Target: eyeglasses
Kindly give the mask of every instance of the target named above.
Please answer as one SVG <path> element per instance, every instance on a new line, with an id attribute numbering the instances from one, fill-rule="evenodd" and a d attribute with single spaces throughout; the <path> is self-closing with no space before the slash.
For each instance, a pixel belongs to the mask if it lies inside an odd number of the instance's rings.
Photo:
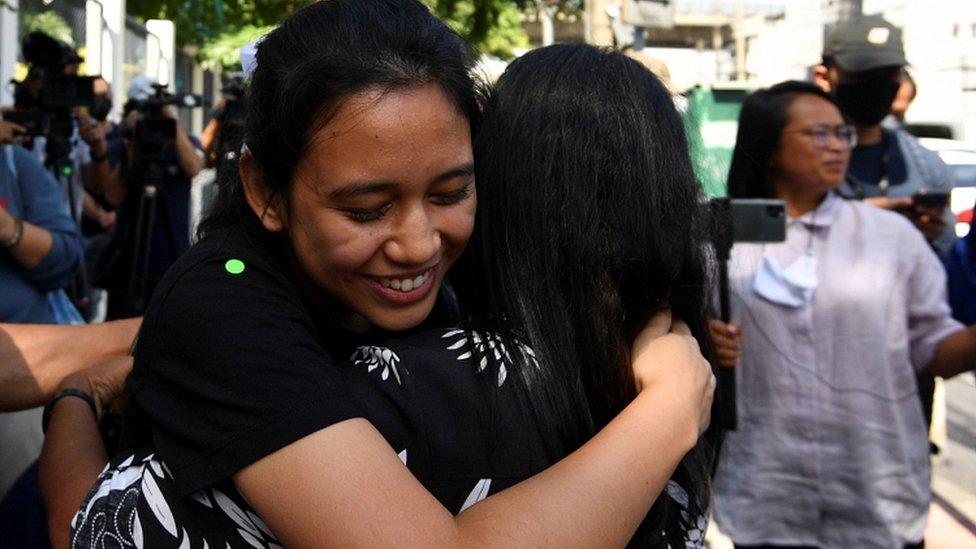
<path id="1" fill-rule="evenodd" d="M 828 138 L 832 135 L 845 147 L 850 149 L 855 147 L 857 143 L 857 136 L 856 129 L 851 125 L 844 125 L 832 126 L 820 124 L 822 125 L 814 125 L 807 128 L 788 131 L 783 133 L 789 133 L 794 132 L 801 133 L 811 138 L 816 147 L 820 149 L 826 149 L 828 146 Z"/>

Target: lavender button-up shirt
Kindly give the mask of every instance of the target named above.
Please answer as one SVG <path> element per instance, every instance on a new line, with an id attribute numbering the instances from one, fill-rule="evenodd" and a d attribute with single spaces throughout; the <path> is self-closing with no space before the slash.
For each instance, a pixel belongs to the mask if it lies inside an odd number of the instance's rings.
<path id="1" fill-rule="evenodd" d="M 815 211 L 789 222 L 784 244 L 735 246 L 730 263 L 733 318 L 742 324 L 743 342 L 737 374 L 738 430 L 730 433 L 723 446 L 715 484 L 715 516 L 720 528 L 738 544 L 813 545 L 823 547 L 900 547 L 922 540 L 930 496 L 929 446 L 914 375 L 932 360 L 939 341 L 962 327 L 949 316 L 944 269 L 919 232 L 903 216 L 837 197 L 831 193 Z M 817 257 L 818 284 L 810 305 L 791 309 L 768 301 L 753 291 L 753 280 L 765 252 L 785 268 L 805 252 Z"/>

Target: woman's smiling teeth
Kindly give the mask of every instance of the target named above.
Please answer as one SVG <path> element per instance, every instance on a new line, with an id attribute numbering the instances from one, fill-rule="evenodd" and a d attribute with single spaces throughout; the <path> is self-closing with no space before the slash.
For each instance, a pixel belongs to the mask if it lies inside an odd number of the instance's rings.
<path id="1" fill-rule="evenodd" d="M 402 279 L 398 278 L 378 278 L 379 283 L 384 287 L 403 292 L 409 292 L 421 286 L 427 281 L 431 274 L 431 270 L 414 278 L 406 278 Z"/>

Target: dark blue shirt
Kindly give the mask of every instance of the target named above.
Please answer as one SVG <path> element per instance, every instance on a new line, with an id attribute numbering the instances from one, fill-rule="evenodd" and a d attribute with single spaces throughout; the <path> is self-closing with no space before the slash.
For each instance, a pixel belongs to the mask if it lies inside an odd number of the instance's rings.
<path id="1" fill-rule="evenodd" d="M 0 249 L 0 321 L 20 323 L 51 323 L 55 321 L 46 301 L 48 292 L 62 288 L 70 284 L 80 269 L 84 248 L 84 240 L 67 211 L 61 188 L 51 175 L 34 155 L 19 146 L 0 145 L 0 206 L 16 217 L 49 231 L 52 237 L 52 247 L 39 265 L 27 270 L 6 250 Z"/>
<path id="2" fill-rule="evenodd" d="M 907 169 L 905 159 L 897 142 L 889 132 L 883 130 L 883 139 L 878 143 L 854 148 L 851 155 L 848 177 L 848 184 L 856 193 L 859 186 L 868 197 L 886 194 L 878 187 L 882 177 L 887 177 L 889 188 L 906 183 L 907 177 Z"/>

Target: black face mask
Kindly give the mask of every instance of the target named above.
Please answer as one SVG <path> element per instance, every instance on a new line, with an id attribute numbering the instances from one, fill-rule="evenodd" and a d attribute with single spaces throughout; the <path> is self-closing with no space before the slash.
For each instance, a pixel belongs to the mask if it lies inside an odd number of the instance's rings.
<path id="1" fill-rule="evenodd" d="M 111 110 L 113 104 L 111 98 L 103 96 L 96 96 L 90 109 L 89 110 L 90 115 L 96 120 L 100 121 L 100 122 L 105 120 Z"/>
<path id="2" fill-rule="evenodd" d="M 855 82 L 839 84 L 835 87 L 835 98 L 841 110 L 857 124 L 863 126 L 874 126 L 879 124 L 890 111 L 890 107 L 899 89 L 900 83 L 889 79 L 871 79 Z"/>

